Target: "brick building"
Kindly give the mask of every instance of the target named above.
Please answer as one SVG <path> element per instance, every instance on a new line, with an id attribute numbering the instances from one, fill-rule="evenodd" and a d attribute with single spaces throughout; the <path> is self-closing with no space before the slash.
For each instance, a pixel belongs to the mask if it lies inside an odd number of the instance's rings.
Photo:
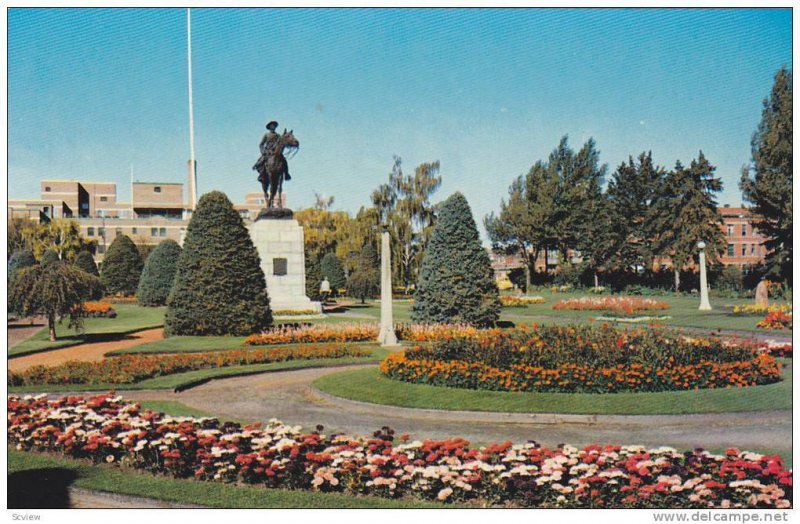
<path id="1" fill-rule="evenodd" d="M 70 180 L 42 180 L 41 185 L 41 198 L 36 200 L 8 200 L 8 218 L 27 218 L 32 220 L 73 219 L 79 224 L 81 233 L 85 238 L 97 241 L 96 261 L 101 261 L 107 248 L 118 234 L 126 234 L 137 244 L 156 245 L 167 238 L 182 244 L 190 214 L 189 206 L 184 201 L 183 184 L 167 182 L 133 182 L 131 186 L 132 198 L 130 203 L 117 202 L 116 184 L 112 182 L 90 182 Z M 247 193 L 244 203 L 233 205 L 247 222 L 254 220 L 265 204 L 263 193 Z M 286 203 L 286 193 L 281 196 Z"/>

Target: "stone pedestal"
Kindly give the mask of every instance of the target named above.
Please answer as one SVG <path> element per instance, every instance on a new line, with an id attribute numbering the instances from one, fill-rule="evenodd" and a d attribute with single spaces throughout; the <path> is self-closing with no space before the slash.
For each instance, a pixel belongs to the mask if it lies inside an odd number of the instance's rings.
<path id="1" fill-rule="evenodd" d="M 291 218 L 260 218 L 251 225 L 249 229 L 251 238 L 258 252 L 261 262 L 261 268 L 265 275 L 272 311 L 314 311 L 320 314 L 322 310 L 320 302 L 312 302 L 305 293 L 304 231 L 297 221 Z"/>

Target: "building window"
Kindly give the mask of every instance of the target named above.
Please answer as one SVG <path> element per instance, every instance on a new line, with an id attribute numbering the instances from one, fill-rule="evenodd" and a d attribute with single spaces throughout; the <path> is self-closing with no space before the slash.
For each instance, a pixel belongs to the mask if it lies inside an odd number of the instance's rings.
<path id="1" fill-rule="evenodd" d="M 98 245 L 97 248 L 98 253 L 100 254 L 104 254 L 105 252 L 105 246 L 103 245 Z"/>
<path id="2" fill-rule="evenodd" d="M 101 196 L 100 199 L 101 202 L 107 202 L 108 200 L 109 199 L 105 196 Z"/>
<path id="3" fill-rule="evenodd" d="M 99 227 L 98 230 L 98 236 L 103 237 L 105 237 L 105 228 L 103 227 Z"/>
<path id="4" fill-rule="evenodd" d="M 158 236 L 158 228 L 151 228 L 151 237 L 154 237 Z"/>
<path id="5" fill-rule="evenodd" d="M 159 186 L 155 186 L 153 189 L 155 193 L 160 193 L 161 191 L 161 187 Z"/>
<path id="6" fill-rule="evenodd" d="M 87 230 L 87 236 L 92 237 L 95 235 L 94 227 L 88 227 Z"/>
<path id="7" fill-rule="evenodd" d="M 135 235 L 137 234 L 137 227 L 132 227 L 132 234 Z"/>
<path id="8" fill-rule="evenodd" d="M 51 188 L 50 186 L 46 186 L 44 189 L 45 192 L 51 192 Z"/>
<path id="9" fill-rule="evenodd" d="M 283 276 L 287 274 L 288 262 L 286 258 L 273 258 L 273 275 L 278 276 Z"/>
<path id="10" fill-rule="evenodd" d="M 742 236 L 746 236 L 747 234 L 747 225 L 746 223 L 742 223 L 741 226 Z"/>
<path id="11" fill-rule="evenodd" d="M 744 244 L 742 246 L 742 255 L 744 258 L 747 254 L 747 246 L 748 245 Z"/>
<path id="12" fill-rule="evenodd" d="M 756 246 L 755 244 L 751 244 L 751 254 L 753 257 L 756 253 Z"/>
<path id="13" fill-rule="evenodd" d="M 734 229 L 733 225 L 729 224 L 727 226 L 727 236 L 733 236 L 733 229 Z"/>
<path id="14" fill-rule="evenodd" d="M 163 227 L 159 229 L 159 236 L 162 237 L 166 237 L 166 228 Z"/>
<path id="15" fill-rule="evenodd" d="M 734 250 L 735 246 L 732 244 L 728 244 L 727 249 L 727 256 L 729 257 L 733 257 L 735 256 L 735 252 Z"/>
<path id="16" fill-rule="evenodd" d="M 123 234 L 122 228 L 121 227 L 117 227 L 115 230 L 115 235 L 118 236 Z"/>

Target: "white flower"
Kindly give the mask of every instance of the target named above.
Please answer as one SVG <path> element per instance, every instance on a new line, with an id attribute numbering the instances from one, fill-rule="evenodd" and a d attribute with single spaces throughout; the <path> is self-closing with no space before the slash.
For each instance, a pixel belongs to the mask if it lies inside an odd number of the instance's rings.
<path id="1" fill-rule="evenodd" d="M 438 493 L 437 498 L 438 500 L 443 501 L 447 499 L 453 492 L 454 491 L 450 488 L 444 488 Z"/>

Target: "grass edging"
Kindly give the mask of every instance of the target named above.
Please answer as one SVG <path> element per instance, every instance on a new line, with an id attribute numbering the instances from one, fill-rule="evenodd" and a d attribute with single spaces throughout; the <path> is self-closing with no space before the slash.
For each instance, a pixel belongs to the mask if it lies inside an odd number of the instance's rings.
<path id="1" fill-rule="evenodd" d="M 535 413 L 585 415 L 663 415 L 792 410 L 791 394 L 792 382 L 791 359 L 786 359 L 781 381 L 773 384 L 745 388 L 713 389 L 648 393 L 619 393 L 605 394 L 506 392 L 461 389 L 409 383 L 392 380 L 382 375 L 377 367 L 329 374 L 316 379 L 311 386 L 332 396 L 354 401 L 405 408 L 504 413 Z"/>
<path id="2" fill-rule="evenodd" d="M 71 478 L 66 485 L 48 485 L 47 495 L 61 488 L 78 488 L 86 490 L 217 508 L 441 508 L 441 504 L 411 500 L 396 500 L 365 496 L 354 496 L 332 493 L 244 486 L 156 476 L 134 470 L 123 470 L 116 466 L 101 465 L 51 454 L 19 451 L 8 445 L 9 507 L 13 507 L 13 496 L 41 490 L 42 484 L 56 472 L 60 472 L 59 479 Z"/>

